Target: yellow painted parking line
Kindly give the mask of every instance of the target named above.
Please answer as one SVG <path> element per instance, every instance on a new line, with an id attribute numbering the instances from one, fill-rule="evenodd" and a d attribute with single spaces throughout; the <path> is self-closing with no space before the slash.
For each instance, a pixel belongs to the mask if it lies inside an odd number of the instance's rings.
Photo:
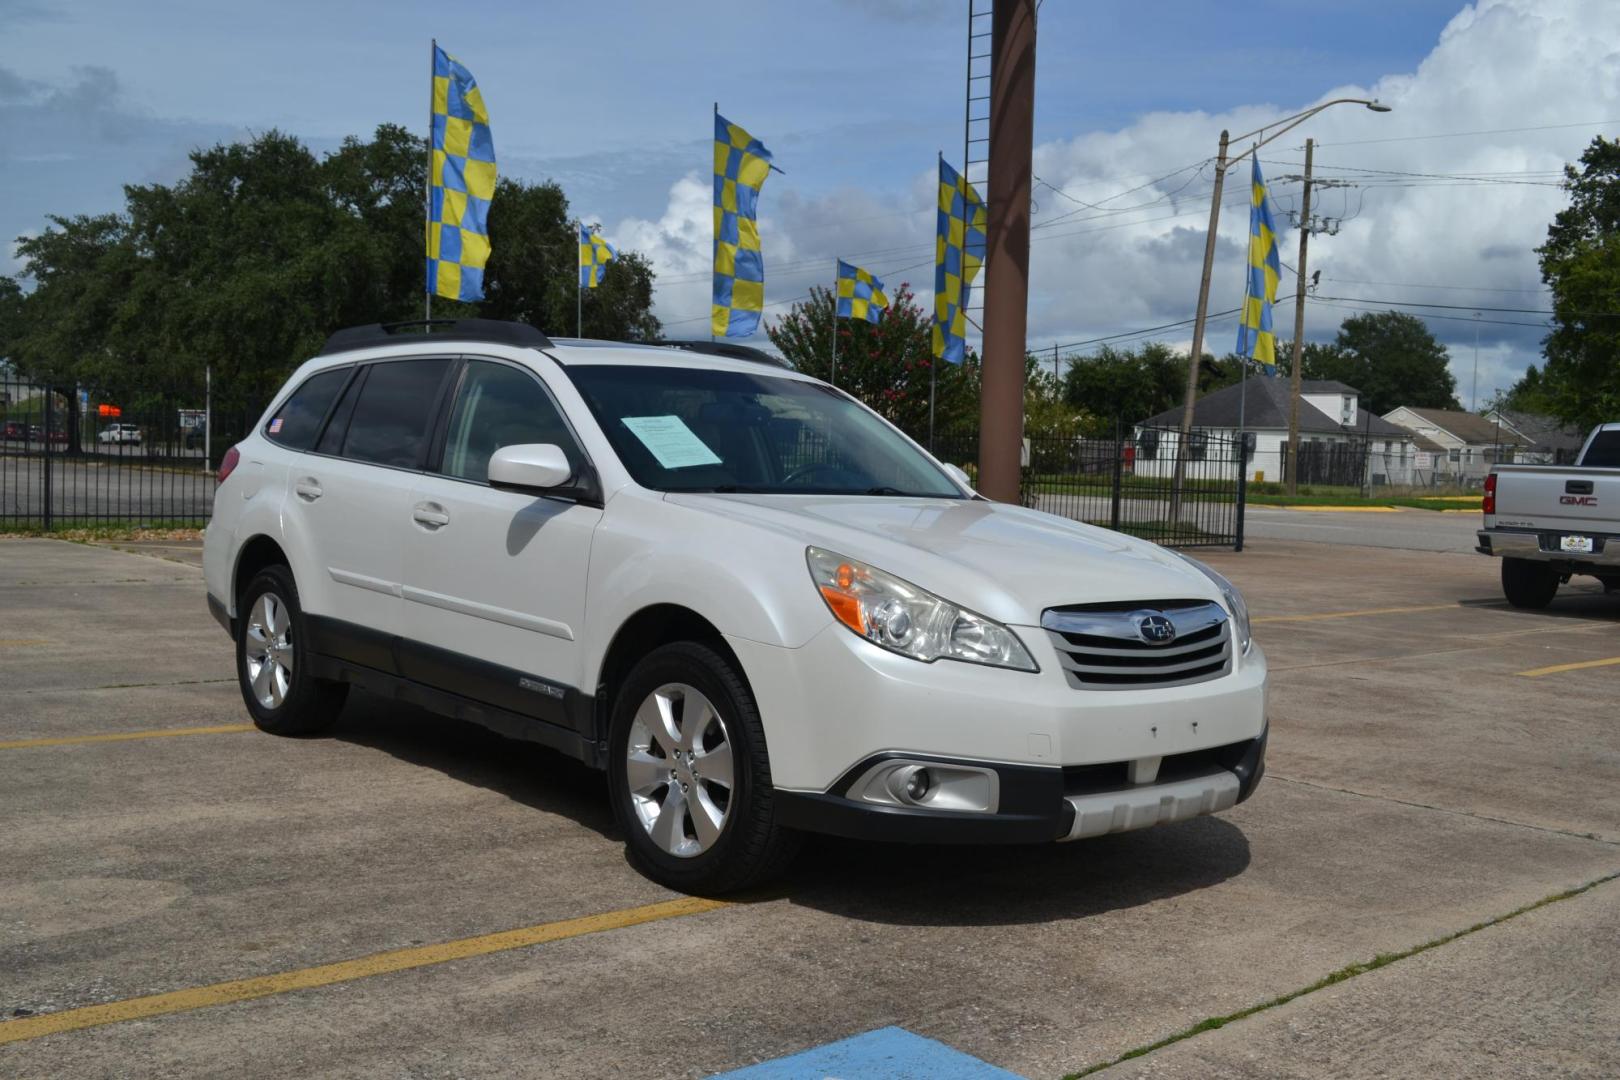
<path id="1" fill-rule="evenodd" d="M 0 639 L 0 647 L 19 647 L 44 645 L 51 643 L 45 639 Z"/>
<path id="2" fill-rule="evenodd" d="M 1259 616 L 1252 618 L 1251 622 L 1256 624 L 1267 623 L 1316 621 L 1393 614 L 1398 614 L 1459 609 L 1460 605 L 1456 603 L 1398 607 L 1347 611 L 1304 614 Z"/>
<path id="3" fill-rule="evenodd" d="M 1524 677 L 1537 677 L 1569 671 L 1609 666 L 1620 665 L 1620 657 L 1610 658 L 1561 664 L 1519 672 L 1515 674 Z"/>
<path id="4" fill-rule="evenodd" d="M 0 1045 L 97 1026 L 229 1004 L 360 979 L 716 910 L 729 906 L 731 902 L 685 897 L 636 907 L 435 944 L 394 950 L 334 963 L 6 1021 L 0 1021 Z"/>
<path id="5" fill-rule="evenodd" d="M 199 727 L 162 729 L 120 733 L 32 739 L 16 741 L 0 742 L 0 750 L 20 749 L 108 742 L 128 741 L 172 737 L 245 732 L 255 730 L 253 724 L 230 724 Z"/>
<path id="6" fill-rule="evenodd" d="M 1405 508 L 1387 506 L 1313 505 L 1295 505 L 1283 504 L 1273 508 L 1295 511 L 1312 512 L 1348 512 L 1371 513 L 1402 513 Z"/>

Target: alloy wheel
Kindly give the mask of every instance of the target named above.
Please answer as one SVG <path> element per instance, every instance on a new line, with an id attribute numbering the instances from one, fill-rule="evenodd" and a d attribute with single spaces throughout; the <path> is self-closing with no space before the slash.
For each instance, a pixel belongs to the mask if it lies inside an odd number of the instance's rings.
<path id="1" fill-rule="evenodd" d="M 248 617 L 244 653 L 248 678 L 254 697 L 266 709 L 281 707 L 291 689 L 294 657 L 291 633 L 291 620 L 285 603 L 273 592 L 264 592 L 257 598 Z"/>
<path id="2" fill-rule="evenodd" d="M 691 685 L 671 683 L 658 687 L 642 702 L 633 719 L 626 748 L 626 774 L 631 801 L 638 821 L 656 845 L 670 855 L 688 859 L 709 850 L 721 836 L 729 814 L 734 784 L 733 748 L 726 722 L 708 698 Z"/>

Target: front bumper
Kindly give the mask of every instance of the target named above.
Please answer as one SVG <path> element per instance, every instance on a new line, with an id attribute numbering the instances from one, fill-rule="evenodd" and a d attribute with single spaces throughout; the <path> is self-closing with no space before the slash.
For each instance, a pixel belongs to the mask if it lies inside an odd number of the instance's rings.
<path id="1" fill-rule="evenodd" d="M 1254 739 L 1163 759 L 1158 777 L 1151 783 L 1129 784 L 1127 762 L 1066 768 L 949 760 L 925 755 L 901 754 L 906 760 L 995 770 L 1000 797 L 993 812 L 972 812 L 886 805 L 858 799 L 852 789 L 855 781 L 892 754 L 879 754 L 858 763 L 826 793 L 777 790 L 774 795 L 780 820 L 789 827 L 858 839 L 924 843 L 1036 843 L 1071 840 L 1135 830 L 1226 810 L 1250 797 L 1264 775 L 1268 728 Z"/>
<path id="2" fill-rule="evenodd" d="M 1574 528 L 1561 531 L 1513 530 L 1492 528 L 1478 530 L 1476 551 L 1482 554 L 1550 563 L 1566 572 L 1589 573 L 1604 570 L 1620 570 L 1620 536 L 1587 532 Z M 1590 536 L 1594 542 L 1594 552 L 1577 554 L 1563 551 L 1559 546 L 1560 538 L 1566 535 Z"/>

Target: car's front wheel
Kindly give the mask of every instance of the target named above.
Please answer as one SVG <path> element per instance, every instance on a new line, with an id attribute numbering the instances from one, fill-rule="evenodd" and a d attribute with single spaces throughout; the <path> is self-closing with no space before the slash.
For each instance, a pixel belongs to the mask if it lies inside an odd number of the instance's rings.
<path id="1" fill-rule="evenodd" d="M 756 885 L 781 871 L 797 849 L 798 836 L 778 823 L 763 729 L 749 688 L 725 657 L 701 643 L 682 642 L 658 648 L 635 666 L 616 695 L 609 740 L 609 786 L 616 816 L 624 832 L 631 861 L 641 872 L 667 886 L 686 892 L 720 894 Z"/>
<path id="2" fill-rule="evenodd" d="M 306 627 L 292 573 L 278 564 L 256 574 L 239 599 L 237 626 L 237 664 L 241 693 L 257 727 L 269 733 L 280 735 L 311 734 L 328 728 L 336 719 L 347 697 L 348 684 L 314 678 L 311 668 Z"/>

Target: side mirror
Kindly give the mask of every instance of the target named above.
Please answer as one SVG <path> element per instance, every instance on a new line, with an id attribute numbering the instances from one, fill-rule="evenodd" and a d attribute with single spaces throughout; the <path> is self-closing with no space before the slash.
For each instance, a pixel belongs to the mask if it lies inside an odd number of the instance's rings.
<path id="1" fill-rule="evenodd" d="M 500 448 L 491 456 L 488 466 L 488 482 L 494 488 L 542 493 L 563 486 L 572 478 L 573 470 L 561 448 L 554 444 L 516 444 Z"/>
<path id="2" fill-rule="evenodd" d="M 949 475 L 964 487 L 971 491 L 974 490 L 971 479 L 965 471 L 956 465 L 948 463 L 944 463 L 943 467 Z"/>

